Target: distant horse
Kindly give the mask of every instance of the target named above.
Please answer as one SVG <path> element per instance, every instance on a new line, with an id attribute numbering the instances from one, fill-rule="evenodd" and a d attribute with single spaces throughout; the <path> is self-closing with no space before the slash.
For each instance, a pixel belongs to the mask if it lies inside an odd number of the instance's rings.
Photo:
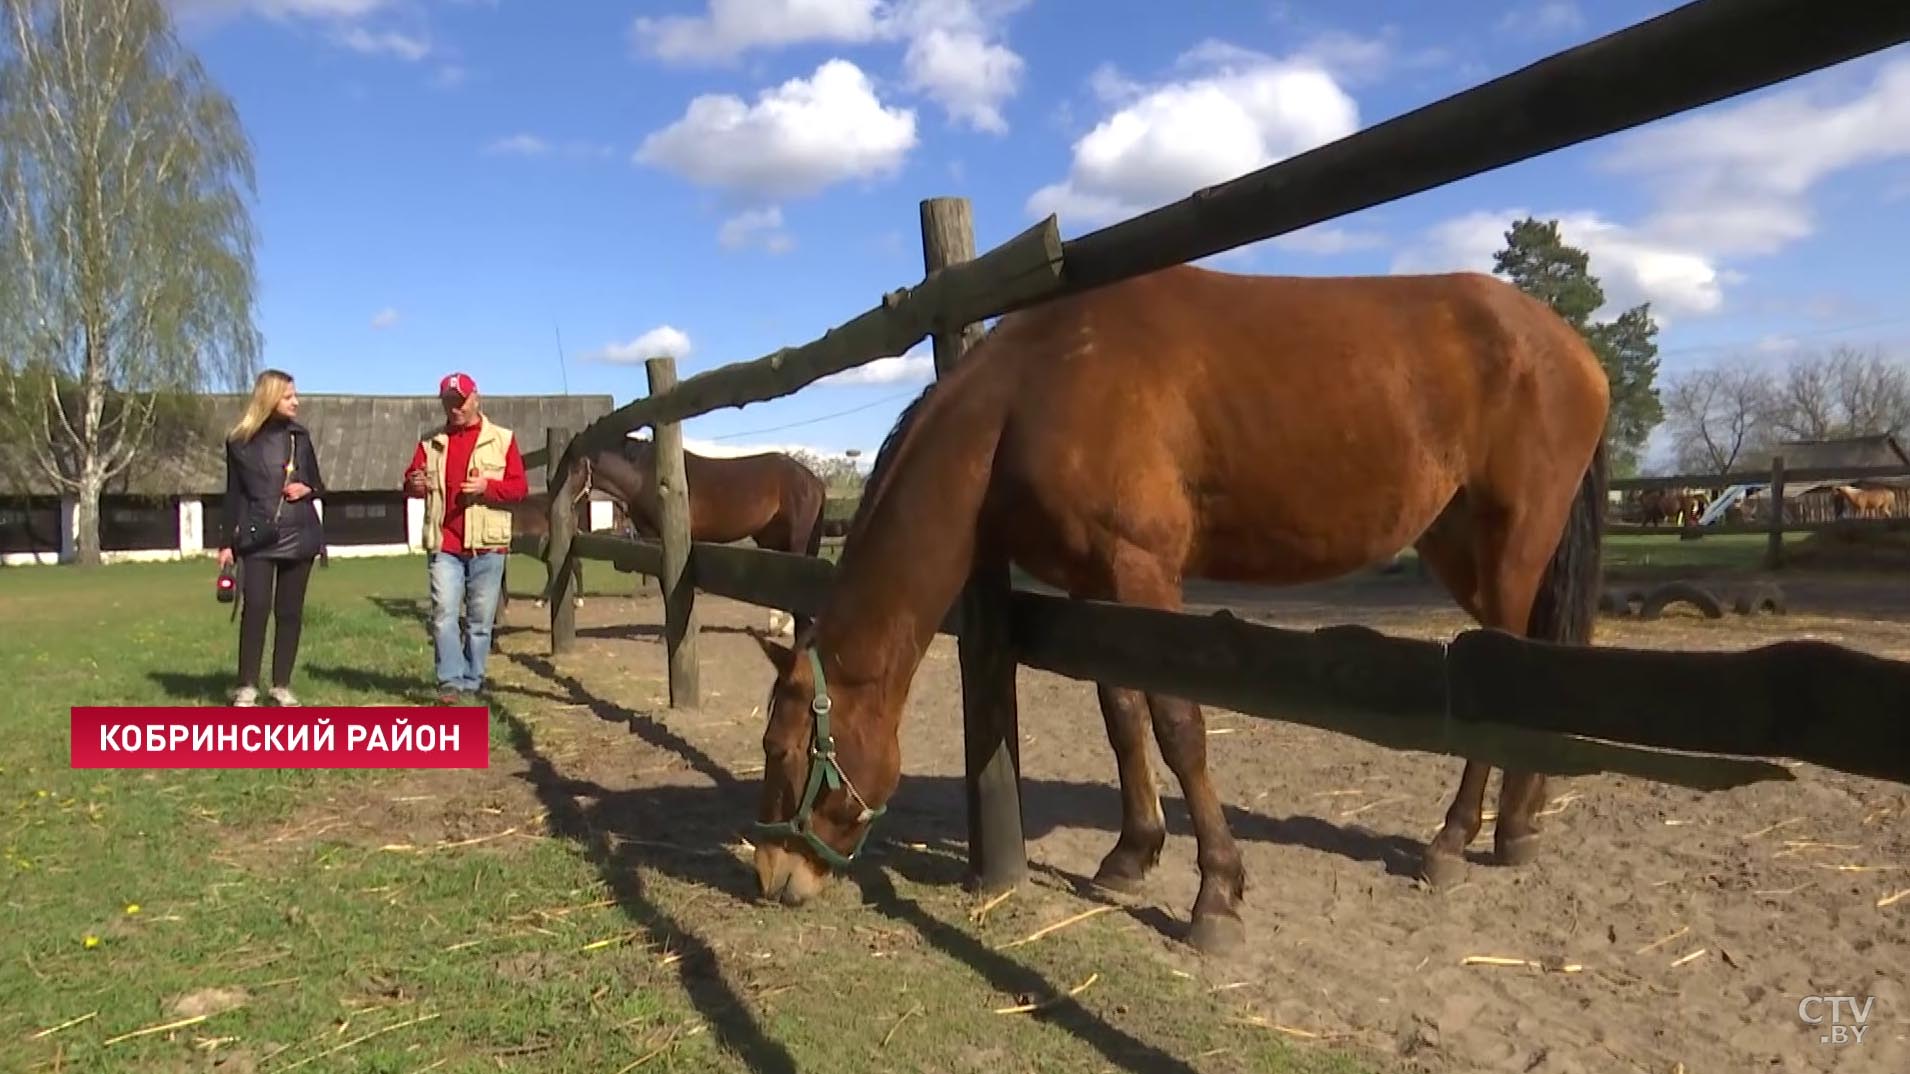
<path id="1" fill-rule="evenodd" d="M 1871 517 L 1887 518 L 1891 516 L 1896 497 L 1893 491 L 1887 488 L 1862 488 L 1852 485 L 1838 485 L 1833 488 L 1838 497 L 1838 509 L 1837 514 L 1841 517 L 1854 510 L 1860 518 Z"/>
<path id="2" fill-rule="evenodd" d="M 1345 576 L 1413 547 L 1460 606 L 1484 626 L 1560 643 L 1587 644 L 1596 616 L 1607 481 L 1608 378 L 1583 338 L 1544 304 L 1496 278 L 1475 274 L 1333 278 L 1255 277 L 1181 265 L 1009 314 L 947 375 L 908 407 L 878 453 L 825 607 L 790 647 L 758 638 L 774 667 L 754 858 L 761 893 L 798 906 L 852 858 L 901 779 L 900 717 L 926 647 L 974 569 L 1016 566 L 1073 596 L 1178 611 L 1185 577 L 1291 586 Z M 1185 700 L 1100 684 L 1097 693 L 1121 781 L 1122 830 L 1095 877 L 1107 889 L 1135 891 L 1158 859 L 1166 833 L 1145 743 L 1150 728 L 1191 813 L 1201 880 L 1189 940 L 1206 952 L 1240 942 L 1244 869 L 1211 777 L 1201 708 Z M 1436 885 L 1451 883 L 1480 827 L 1489 765 L 1469 760 L 1421 870 Z M 1545 782 L 1541 773 L 1504 773 L 1494 846 L 1500 863 L 1520 864 L 1534 857 Z M 814 744 L 825 713 L 834 745 Z"/>
<path id="3" fill-rule="evenodd" d="M 1663 524 L 1676 525 L 1695 524 L 1709 505 L 1708 496 L 1685 489 L 1651 489 L 1641 493 L 1637 500 L 1641 523 L 1653 526 Z"/>
<path id="4" fill-rule="evenodd" d="M 734 457 L 706 457 L 684 451 L 685 474 L 689 488 L 690 536 L 693 541 L 727 543 L 750 538 L 761 548 L 813 557 L 818 555 L 823 534 L 822 516 L 826 502 L 826 483 L 796 459 L 779 451 Z M 625 439 L 620 445 L 583 454 L 568 450 L 552 472 L 567 486 L 576 485 L 580 496 L 595 488 L 614 499 L 625 512 L 631 530 L 654 541 L 661 537 L 661 500 L 653 482 L 655 446 L 652 440 Z M 768 627 L 772 633 L 792 635 L 801 619 L 791 610 L 772 610 Z"/>

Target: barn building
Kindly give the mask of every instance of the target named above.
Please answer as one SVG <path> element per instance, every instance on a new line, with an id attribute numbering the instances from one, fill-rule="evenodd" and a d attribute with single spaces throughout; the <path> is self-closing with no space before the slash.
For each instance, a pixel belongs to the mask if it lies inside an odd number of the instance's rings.
<path id="1" fill-rule="evenodd" d="M 407 554 L 422 551 L 423 504 L 402 494 L 403 473 L 418 441 L 443 425 L 442 409 L 435 395 L 301 394 L 300 419 L 312 432 L 329 492 L 319 505 L 331 556 Z M 109 483 L 101 499 L 100 536 L 105 561 L 180 559 L 216 549 L 224 519 L 224 432 L 243 410 L 249 394 L 204 395 L 200 435 L 169 433 L 148 454 Z M 75 548 L 75 500 L 15 459 L 0 468 L 0 559 L 8 565 L 70 562 Z M 563 428 L 575 433 L 615 408 L 610 395 L 484 395 L 485 414 L 514 431 L 524 454 L 544 447 L 548 428 Z M 607 529 L 611 524 L 611 504 L 597 493 L 591 505 L 589 529 Z M 544 466 L 527 467 L 533 491 L 545 488 Z"/>

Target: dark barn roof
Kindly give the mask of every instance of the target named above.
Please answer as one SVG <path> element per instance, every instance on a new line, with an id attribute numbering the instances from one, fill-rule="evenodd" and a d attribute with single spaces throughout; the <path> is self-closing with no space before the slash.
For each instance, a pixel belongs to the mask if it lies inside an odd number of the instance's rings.
<path id="1" fill-rule="evenodd" d="M 1823 469 L 1848 468 L 1857 469 L 1910 466 L 1910 456 L 1894 436 L 1886 434 L 1851 438 L 1784 442 L 1775 451 L 1783 456 L 1785 469 Z"/>
<path id="2" fill-rule="evenodd" d="M 311 430 L 327 485 L 333 492 L 397 491 L 417 442 L 443 425 L 442 411 L 436 395 L 390 396 L 300 393 L 300 421 Z M 108 487 L 108 493 L 147 495 L 206 495 L 224 492 L 223 436 L 249 399 L 249 393 L 200 396 L 203 409 L 199 433 L 175 428 Z M 485 395 L 481 406 L 488 417 L 513 430 L 523 453 L 544 448 L 547 428 L 564 427 L 574 434 L 614 408 L 613 396 L 607 395 Z M 20 494 L 14 468 L 0 468 L 0 494 Z M 52 494 L 52 486 L 38 478 L 25 491 L 37 495 Z M 542 468 L 531 468 L 533 487 L 542 486 Z"/>

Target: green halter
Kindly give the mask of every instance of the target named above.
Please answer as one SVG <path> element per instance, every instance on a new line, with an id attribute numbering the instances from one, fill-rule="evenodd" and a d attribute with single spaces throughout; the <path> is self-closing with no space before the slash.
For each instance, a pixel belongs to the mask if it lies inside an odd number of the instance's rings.
<path id="1" fill-rule="evenodd" d="M 811 709 L 814 720 L 814 735 L 810 751 L 812 762 L 805 790 L 796 815 L 791 820 L 771 823 L 756 822 L 755 829 L 766 834 L 800 836 L 826 861 L 836 868 L 847 868 L 859 854 L 873 827 L 873 821 L 886 811 L 886 806 L 871 809 L 850 782 L 837 760 L 829 720 L 832 703 L 828 695 L 821 660 L 815 648 L 811 646 L 806 650 L 812 667 L 815 683 Z M 864 807 L 858 821 L 867 825 L 847 856 L 840 854 L 816 836 L 807 822 L 825 782 L 831 790 L 846 788 L 851 796 Z"/>

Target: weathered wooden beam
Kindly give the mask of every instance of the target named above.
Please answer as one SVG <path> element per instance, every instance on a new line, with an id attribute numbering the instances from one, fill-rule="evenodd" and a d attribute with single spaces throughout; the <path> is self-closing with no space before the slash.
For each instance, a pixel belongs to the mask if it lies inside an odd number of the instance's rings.
<path id="1" fill-rule="evenodd" d="M 1011 637 L 1019 663 L 1071 677 L 1172 694 L 1241 713 L 1305 724 L 1393 748 L 1475 757 L 1493 764 L 1566 776 L 1610 772 L 1709 791 L 1793 777 L 1783 766 L 1740 757 L 1789 758 L 1860 775 L 1910 782 L 1910 716 L 1910 666 L 1822 642 L 1787 642 L 1743 652 L 1660 652 L 1554 645 L 1490 631 L 1467 631 L 1449 645 L 1388 636 L 1358 625 L 1299 631 L 1245 622 L 1225 613 L 1202 617 L 1017 591 L 1012 594 Z M 697 542 L 691 557 L 697 587 L 725 598 L 817 615 L 825 609 L 836 569 L 829 562 L 789 553 Z M 661 570 L 661 547 L 651 542 L 580 533 L 572 554 L 656 574 Z M 953 608 L 940 633 L 959 636 L 960 618 Z"/>
<path id="2" fill-rule="evenodd" d="M 788 395 L 820 379 L 881 358 L 898 356 L 947 324 L 960 325 L 987 318 L 995 311 L 1052 293 L 1061 281 L 1061 242 L 1055 217 L 1051 216 L 981 257 L 928 275 L 920 284 L 885 295 L 881 304 L 800 347 L 780 349 L 754 361 L 734 363 L 687 378 L 671 391 L 632 401 L 593 422 L 579 437 L 587 448 L 615 446 L 633 429 L 663 421 L 676 421 L 728 407 L 739 407 Z"/>
<path id="3" fill-rule="evenodd" d="M 1910 783 L 1910 665 L 1818 641 L 1788 640 L 1748 650 L 1720 652 L 1658 651 L 1548 644 L 1490 631 L 1471 631 L 1457 637 L 1448 651 L 1453 708 L 1471 719 L 1516 723 L 1536 731 L 1560 731 L 1653 747 L 1752 757 L 1788 758 L 1856 775 Z"/>
<path id="4" fill-rule="evenodd" d="M 1068 291 L 1084 290 L 1216 254 L 1758 89 L 1910 40 L 1910 3 L 1844 3 L 1828 9 L 1816 0 L 1699 0 L 1295 157 L 1198 192 L 1180 201 L 1069 241 L 1064 247 Z"/>
<path id="5" fill-rule="evenodd" d="M 1015 886 L 1026 876 L 1027 861 L 1020 794 L 1020 740 L 1016 683 L 1017 661 L 1011 645 L 1011 586 L 1007 561 L 977 561 L 957 602 L 964 627 L 958 642 L 963 708 L 968 887 L 980 893 L 993 893 Z M 963 198 L 924 199 L 919 208 L 925 276 L 974 259 L 971 205 Z M 944 323 L 933 336 L 934 365 L 938 381 L 952 373 L 979 336 L 979 323 Z"/>
<path id="6" fill-rule="evenodd" d="M 663 553 L 661 584 L 665 615 L 665 635 L 669 672 L 669 701 L 671 708 L 700 708 L 700 666 L 697 654 L 698 620 L 695 605 L 695 584 L 690 572 L 691 540 L 691 516 L 681 425 L 675 420 L 660 420 L 654 423 L 653 480 L 659 499 L 659 527 Z M 674 359 L 666 356 L 645 360 L 651 397 L 666 394 L 678 385 Z"/>
<path id="7" fill-rule="evenodd" d="M 576 642 L 576 610 L 570 583 L 581 574 L 573 570 L 571 559 L 573 542 L 579 536 L 574 504 L 564 489 L 550 486 L 551 468 L 547 468 L 546 487 L 550 496 L 549 535 L 545 558 L 550 620 L 550 650 L 553 657 L 572 651 Z M 561 458 L 571 437 L 569 429 L 553 427 L 546 431 L 546 458 Z"/>
<path id="8" fill-rule="evenodd" d="M 803 555 L 743 546 L 698 542 L 693 545 L 692 569 L 697 588 L 715 595 L 763 607 L 794 611 L 811 618 L 820 615 L 826 606 L 835 578 L 836 566 L 826 560 Z M 943 635 L 959 635 L 959 605 L 950 609 L 938 631 Z"/>
<path id="9" fill-rule="evenodd" d="M 607 534 L 579 533 L 572 541 L 570 554 L 576 558 L 612 563 L 619 571 L 631 571 L 644 576 L 660 578 L 663 572 L 663 559 L 662 546 L 657 542 L 625 538 Z"/>
<path id="10" fill-rule="evenodd" d="M 1020 662 L 1071 677 L 1173 695 L 1246 714 L 1305 724 L 1392 748 L 1466 757 L 1503 767 L 1565 776 L 1612 772 L 1709 791 L 1792 777 L 1788 769 L 1767 762 L 1664 752 L 1530 728 L 1532 722 L 1557 725 L 1542 714 L 1504 712 L 1500 721 L 1448 706 L 1446 652 L 1439 643 L 1391 637 L 1357 625 L 1302 632 L 1244 622 L 1227 613 L 1200 616 L 1018 592 L 1015 596 L 1014 642 Z"/>

